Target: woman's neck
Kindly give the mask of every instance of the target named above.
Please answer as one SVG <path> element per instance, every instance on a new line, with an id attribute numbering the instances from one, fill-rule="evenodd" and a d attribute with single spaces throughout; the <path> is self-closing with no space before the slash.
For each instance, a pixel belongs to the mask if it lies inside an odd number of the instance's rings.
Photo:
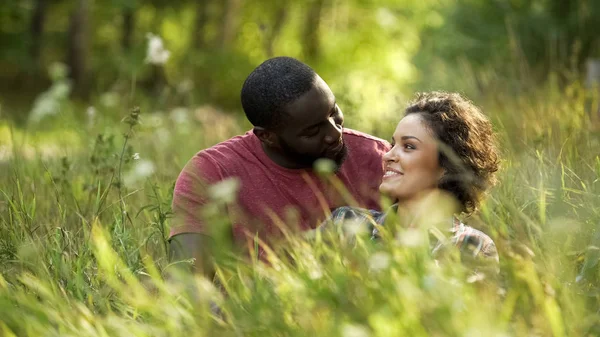
<path id="1" fill-rule="evenodd" d="M 420 194 L 409 199 L 399 200 L 398 202 L 397 215 L 402 224 L 410 227 L 417 226 L 422 223 L 431 222 L 435 222 L 450 218 L 458 212 L 458 205 L 455 198 L 443 191 L 438 189 L 434 189 Z"/>

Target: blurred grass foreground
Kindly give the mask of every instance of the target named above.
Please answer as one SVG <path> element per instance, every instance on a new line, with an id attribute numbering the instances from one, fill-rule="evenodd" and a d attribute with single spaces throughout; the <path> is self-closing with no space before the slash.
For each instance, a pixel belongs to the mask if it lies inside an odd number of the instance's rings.
<path id="1" fill-rule="evenodd" d="M 121 0 L 108 2 L 27 0 L 0 3 L 0 336 L 600 336 L 600 154 L 599 113 L 600 3 L 596 1 L 521 0 L 517 1 L 308 0 L 289 3 L 270 1 Z M 168 274 L 167 244 L 172 186 L 184 163 L 196 152 L 248 129 L 238 99 L 242 82 L 253 67 L 272 55 L 291 55 L 308 63 L 331 85 L 349 126 L 388 139 L 408 98 L 417 90 L 458 90 L 475 101 L 492 120 L 500 136 L 503 159 L 499 182 L 480 212 L 467 223 L 491 235 L 499 250 L 501 271 L 497 279 L 473 279 L 460 264 L 435 265 L 422 243 L 374 245 L 360 238 L 353 246 L 340 240 L 325 245 L 291 239 L 285 255 L 272 255 L 268 263 L 231 259 L 225 245 L 216 262 L 221 289 L 203 277 L 175 283 Z M 227 218 L 214 221 L 227 227 Z"/>

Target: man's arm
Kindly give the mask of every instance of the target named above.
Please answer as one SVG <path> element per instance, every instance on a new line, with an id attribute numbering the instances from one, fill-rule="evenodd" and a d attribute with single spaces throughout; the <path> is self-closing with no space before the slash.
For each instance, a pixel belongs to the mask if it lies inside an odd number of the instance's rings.
<path id="1" fill-rule="evenodd" d="M 203 274 L 208 277 L 212 277 L 214 273 L 212 248 L 214 240 L 208 235 L 210 231 L 206 227 L 201 210 L 209 201 L 207 191 L 210 185 L 222 179 L 220 171 L 209 157 L 198 154 L 191 159 L 182 170 L 175 185 L 172 204 L 173 214 L 169 245 L 169 260 L 175 270 L 187 273 L 191 272 Z M 185 261 L 193 259 L 191 264 Z"/>
<path id="2" fill-rule="evenodd" d="M 179 270 L 201 274 L 211 279 L 214 277 L 214 268 L 212 259 L 211 248 L 212 242 L 211 238 L 203 234 L 195 233 L 183 233 L 173 236 L 170 241 L 169 258 L 171 263 L 174 263 L 173 267 Z M 184 261 L 194 259 L 191 265 Z"/>

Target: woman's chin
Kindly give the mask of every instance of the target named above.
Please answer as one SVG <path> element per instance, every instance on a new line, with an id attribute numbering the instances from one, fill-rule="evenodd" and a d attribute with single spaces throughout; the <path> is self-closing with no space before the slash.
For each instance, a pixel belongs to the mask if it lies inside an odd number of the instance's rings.
<path id="1" fill-rule="evenodd" d="M 379 186 L 379 190 L 382 195 L 383 196 L 392 199 L 397 199 L 396 193 L 394 193 L 394 189 L 390 186 L 388 185 L 384 182 Z"/>

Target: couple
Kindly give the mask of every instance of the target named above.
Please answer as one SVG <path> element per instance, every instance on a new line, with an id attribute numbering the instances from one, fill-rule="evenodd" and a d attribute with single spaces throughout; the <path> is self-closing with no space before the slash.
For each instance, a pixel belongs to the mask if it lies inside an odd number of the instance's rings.
<path id="1" fill-rule="evenodd" d="M 498 257 L 494 243 L 487 235 L 463 224 L 453 216 L 458 213 L 470 214 L 476 210 L 487 189 L 495 183 L 498 160 L 491 124 L 475 105 L 457 94 L 435 92 L 418 95 L 405 111 L 391 139 L 391 143 L 357 131 L 343 128 L 344 117 L 329 86 L 306 64 L 290 57 L 276 57 L 261 64 L 246 79 L 241 92 L 242 105 L 247 118 L 254 126 L 252 130 L 197 153 L 185 166 L 176 182 L 173 198 L 173 216 L 170 237 L 170 260 L 195 259 L 193 270 L 209 276 L 214 274 L 212 261 L 217 220 L 210 220 L 211 204 L 216 195 L 214 187 L 234 177 L 239 183 L 236 199 L 227 204 L 226 211 L 233 226 L 227 234 L 237 246 L 253 249 L 256 236 L 267 243 L 281 236 L 281 223 L 306 232 L 316 228 L 326 229 L 350 219 L 382 225 L 391 212 L 409 226 L 422 209 L 423 201 L 437 195 L 449 195 L 456 201 L 456 210 L 448 214 L 449 242 L 476 259 L 498 262 Z M 319 158 L 329 159 L 337 165 L 333 179 L 323 179 L 312 167 Z M 381 210 L 381 193 L 397 203 L 389 209 Z M 440 243 L 433 245 L 433 251 L 442 247 Z M 376 225 L 372 237 L 379 237 Z"/>

